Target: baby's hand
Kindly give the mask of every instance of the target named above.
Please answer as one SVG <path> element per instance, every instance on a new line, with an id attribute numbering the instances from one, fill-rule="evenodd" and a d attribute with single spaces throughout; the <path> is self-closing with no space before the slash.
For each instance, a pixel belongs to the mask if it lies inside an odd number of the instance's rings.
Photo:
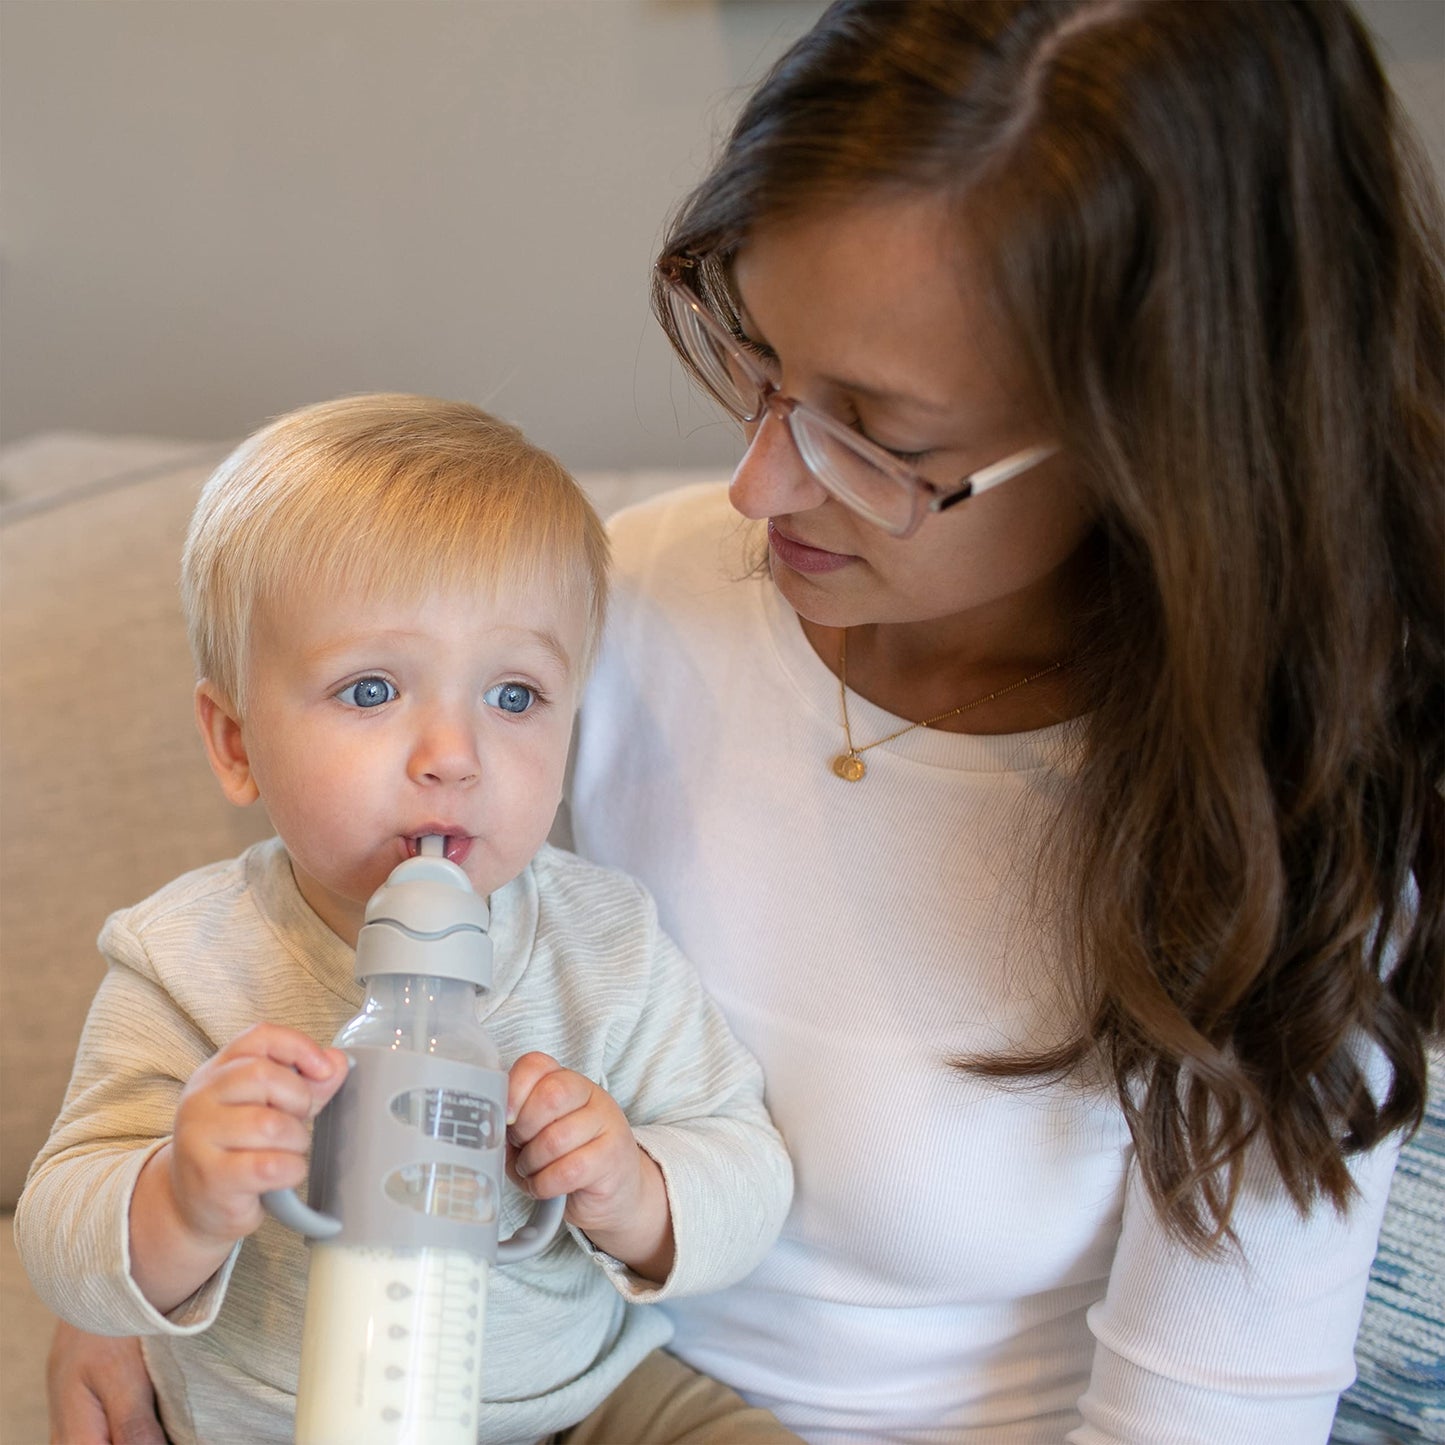
<path id="1" fill-rule="evenodd" d="M 566 1221 L 584 1231 L 595 1245 L 655 1281 L 667 1277 L 673 1258 L 671 1217 L 661 1170 L 638 1144 L 623 1110 L 604 1089 L 543 1053 L 533 1052 L 520 1057 L 510 1070 L 508 1102 L 508 1171 L 526 1191 L 538 1200 L 568 1194 Z"/>
<path id="2" fill-rule="evenodd" d="M 265 1217 L 259 1197 L 265 1191 L 298 1185 L 305 1174 L 310 1135 L 307 1125 L 345 1080 L 349 1067 L 342 1051 L 322 1047 L 296 1029 L 264 1022 L 245 1031 L 195 1071 L 181 1095 L 168 1162 L 176 1213 L 197 1238 L 231 1242 L 253 1232 Z"/>

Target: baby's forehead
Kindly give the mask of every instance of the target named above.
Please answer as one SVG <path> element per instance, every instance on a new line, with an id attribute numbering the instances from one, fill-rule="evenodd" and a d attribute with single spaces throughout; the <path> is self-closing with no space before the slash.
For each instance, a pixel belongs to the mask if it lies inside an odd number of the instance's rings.
<path id="1" fill-rule="evenodd" d="M 295 551 L 275 568 L 268 591 L 272 597 L 284 596 L 293 603 L 348 595 L 375 604 L 392 604 L 403 609 L 434 598 L 475 598 L 479 605 L 509 604 L 528 598 L 554 603 L 588 591 L 585 559 L 515 551 L 494 557 L 453 547 L 445 551 L 377 545 L 347 547 L 336 552 L 315 549 Z"/>
<path id="2" fill-rule="evenodd" d="M 329 632 L 359 636 L 415 626 L 419 619 L 490 628 L 521 641 L 542 639 L 570 669 L 590 648 L 594 610 L 584 574 L 542 561 L 531 567 L 436 570 L 421 559 L 413 568 L 374 571 L 353 565 L 338 568 L 320 559 L 278 575 L 253 608 L 253 632 L 278 637 L 305 623 L 310 631 L 320 624 Z"/>

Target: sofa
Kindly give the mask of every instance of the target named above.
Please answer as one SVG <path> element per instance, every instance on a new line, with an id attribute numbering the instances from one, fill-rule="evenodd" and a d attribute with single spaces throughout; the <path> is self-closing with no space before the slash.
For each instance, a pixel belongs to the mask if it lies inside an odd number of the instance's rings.
<path id="1" fill-rule="evenodd" d="M 226 447 L 167 439 L 51 434 L 0 450 L 0 1011 L 0 1399 L 0 1440 L 6 1445 L 39 1445 L 47 1439 L 42 1375 L 53 1321 L 30 1292 L 14 1251 L 8 1216 L 59 1105 L 85 1012 L 103 970 L 93 940 L 107 912 L 137 900 L 186 869 L 233 854 L 270 831 L 262 811 L 232 809 L 214 785 L 191 720 L 192 673 L 175 589 L 180 547 L 194 495 Z M 1359 1380 L 1342 1405 L 1334 1439 L 1354 1445 L 1445 1438 L 1445 1104 L 1436 1089 L 1429 1126 L 1408 1146 L 1396 1179 L 1360 1336 Z M 586 473 L 581 479 L 603 514 L 697 475 L 653 472 Z"/>

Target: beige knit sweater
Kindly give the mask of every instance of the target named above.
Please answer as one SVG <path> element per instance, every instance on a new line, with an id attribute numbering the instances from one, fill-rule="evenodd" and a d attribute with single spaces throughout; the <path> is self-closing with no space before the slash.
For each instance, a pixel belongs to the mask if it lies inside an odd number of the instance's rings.
<path id="1" fill-rule="evenodd" d="M 100 941 L 110 965 L 89 1016 L 64 1108 L 30 1175 L 17 1215 L 17 1240 L 36 1290 L 57 1313 L 94 1332 L 143 1335 L 167 1430 L 176 1444 L 290 1441 L 306 1273 L 306 1250 L 299 1238 L 270 1220 L 239 1246 L 224 1269 L 191 1299 L 163 1318 L 145 1302 L 128 1273 L 127 1215 L 132 1189 L 145 1158 L 169 1136 L 181 1087 L 201 1061 L 258 1019 L 284 1022 L 326 1042 L 361 1004 L 351 951 L 320 922 L 297 893 L 285 852 L 275 839 L 232 860 L 187 875 L 107 922 Z M 778 1234 L 792 1192 L 788 1156 L 762 1105 L 762 1074 L 703 992 L 692 969 L 658 927 L 650 897 L 626 877 L 546 847 L 519 878 L 491 898 L 496 984 L 481 1008 L 506 1065 L 526 1050 L 541 1049 L 609 1088 L 664 1173 L 678 1248 L 673 1272 L 663 1287 L 648 1286 L 569 1231 L 538 1257 L 493 1271 L 486 1320 L 480 1442 L 532 1442 L 587 1415 L 671 1329 L 655 1301 L 723 1286 L 749 1272 Z M 523 1219 L 531 1202 L 508 1186 L 501 1223 L 504 1236 Z"/>

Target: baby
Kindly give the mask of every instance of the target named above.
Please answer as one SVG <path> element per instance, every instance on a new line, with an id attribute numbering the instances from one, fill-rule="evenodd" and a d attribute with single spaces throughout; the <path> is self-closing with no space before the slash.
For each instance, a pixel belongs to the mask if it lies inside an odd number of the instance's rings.
<path id="1" fill-rule="evenodd" d="M 15 1228 L 37 1291 L 65 1318 L 96 1333 L 142 1334 L 165 1428 L 175 1443 L 291 1440 L 306 1272 L 302 1241 L 263 1214 L 259 1196 L 305 1177 L 310 1121 L 343 1082 L 346 1060 L 326 1042 L 362 1001 L 351 967 L 366 900 L 429 834 L 491 906 L 494 985 L 485 1021 L 509 1069 L 506 1236 L 541 1198 L 568 1195 L 563 1235 L 537 1257 L 494 1271 L 486 1317 L 480 1442 L 536 1442 L 589 1416 L 645 1359 L 648 1401 L 684 1395 L 728 1438 L 730 1413 L 751 1440 L 795 1438 L 657 1350 L 671 1335 L 665 1314 L 638 1306 L 726 1285 L 750 1271 L 777 1236 L 791 1196 L 791 1166 L 763 1105 L 763 1078 L 658 924 L 650 898 L 632 881 L 544 844 L 561 795 L 573 717 L 606 609 L 607 542 L 595 512 L 562 467 L 511 428 L 464 404 L 384 394 L 315 405 L 279 419 L 240 445 L 211 477 L 195 509 L 182 566 L 182 592 L 197 669 L 196 716 L 215 777 L 233 804 L 264 803 L 278 836 L 235 859 L 190 873 L 107 921 L 99 942 L 109 966 L 88 1018 L 64 1108 L 29 1176 Z"/>

